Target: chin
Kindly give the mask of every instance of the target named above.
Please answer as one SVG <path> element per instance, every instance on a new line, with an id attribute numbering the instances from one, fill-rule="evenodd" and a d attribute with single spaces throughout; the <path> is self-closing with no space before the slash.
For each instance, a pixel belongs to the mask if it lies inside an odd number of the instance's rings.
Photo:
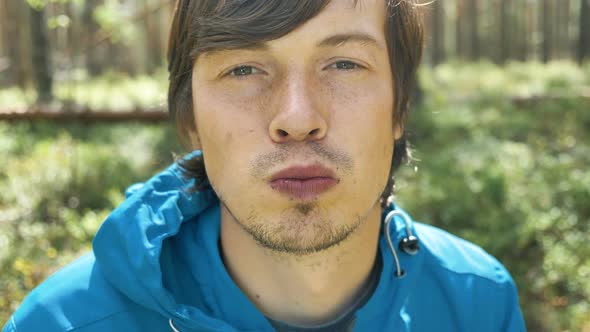
<path id="1" fill-rule="evenodd" d="M 249 219 L 246 224 L 242 223 L 242 227 L 247 231 L 260 246 L 275 252 L 299 255 L 306 255 L 320 252 L 336 246 L 344 241 L 358 229 L 363 219 L 358 218 L 345 221 L 337 216 L 331 215 L 317 202 L 310 204 L 300 204 L 293 208 L 288 209 L 276 217 Z"/>

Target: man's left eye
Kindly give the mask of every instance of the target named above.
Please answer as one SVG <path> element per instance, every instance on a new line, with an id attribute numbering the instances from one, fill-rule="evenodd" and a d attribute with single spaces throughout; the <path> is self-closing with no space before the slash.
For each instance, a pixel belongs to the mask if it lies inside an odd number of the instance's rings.
<path id="1" fill-rule="evenodd" d="M 262 72 L 258 69 L 252 66 L 245 65 L 241 65 L 239 66 L 234 68 L 227 73 L 227 75 L 237 77 L 239 78 L 261 73 Z"/>
<path id="2" fill-rule="evenodd" d="M 352 70 L 361 68 L 363 67 L 354 62 L 350 61 L 337 61 L 329 67 L 329 68 L 341 70 Z"/>
<path id="3" fill-rule="evenodd" d="M 235 76 L 244 76 L 251 75 L 253 71 L 253 68 L 250 66 L 240 66 L 236 68 L 235 68 L 230 71 L 230 75 Z"/>

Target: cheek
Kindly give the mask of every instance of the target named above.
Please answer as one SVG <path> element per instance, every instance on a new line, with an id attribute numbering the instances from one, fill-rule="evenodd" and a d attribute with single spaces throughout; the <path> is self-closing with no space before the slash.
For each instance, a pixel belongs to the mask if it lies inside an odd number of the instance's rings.
<path id="1" fill-rule="evenodd" d="M 336 81 L 325 85 L 323 94 L 329 102 L 331 111 L 331 129 L 344 135 L 343 139 L 365 147 L 361 150 L 366 152 L 375 151 L 381 156 L 385 150 L 393 146 L 393 93 L 389 85 L 380 80 L 373 79 L 357 84 Z"/>
<path id="2" fill-rule="evenodd" d="M 334 82 L 326 86 L 324 95 L 329 96 L 331 111 L 331 128 L 335 140 L 344 146 L 354 157 L 358 170 L 359 181 L 373 188 L 384 186 L 387 180 L 393 154 L 393 124 L 392 120 L 393 106 L 393 93 L 389 85 L 382 80 L 366 80 L 361 84 L 354 85 L 344 82 Z"/>
<path id="3" fill-rule="evenodd" d="M 220 90 L 203 87 L 193 90 L 195 119 L 199 134 L 208 176 L 215 189 L 222 189 L 231 184 L 226 183 L 226 178 L 235 183 L 238 177 L 244 179 L 244 175 L 247 170 L 247 158 L 260 146 L 261 138 L 256 136 L 260 134 L 260 122 L 257 118 L 253 103 L 248 103 Z M 228 175 L 232 173 L 235 177 Z"/>

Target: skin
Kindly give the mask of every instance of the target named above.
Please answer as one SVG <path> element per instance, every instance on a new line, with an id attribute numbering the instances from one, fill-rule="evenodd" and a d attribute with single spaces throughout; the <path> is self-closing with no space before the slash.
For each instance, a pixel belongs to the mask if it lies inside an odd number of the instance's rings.
<path id="1" fill-rule="evenodd" d="M 193 67 L 193 101 L 197 131 L 190 134 L 194 147 L 202 150 L 209 180 L 221 201 L 221 243 L 225 264 L 234 281 L 264 314 L 274 319 L 300 324 L 319 324 L 333 319 L 355 298 L 365 283 L 376 258 L 380 219 L 379 197 L 386 185 L 393 153 L 393 143 L 402 131 L 392 124 L 393 100 L 393 85 L 385 34 L 386 6 L 383 0 L 362 1 L 355 6 L 352 0 L 333 0 L 320 14 L 281 38 L 267 42 L 262 48 L 220 51 L 199 55 Z M 299 201 L 272 189 L 268 183 L 273 174 L 288 167 L 316 164 L 333 169 L 339 181 L 337 185 L 311 200 Z M 344 41 L 337 36 L 353 35 Z"/>

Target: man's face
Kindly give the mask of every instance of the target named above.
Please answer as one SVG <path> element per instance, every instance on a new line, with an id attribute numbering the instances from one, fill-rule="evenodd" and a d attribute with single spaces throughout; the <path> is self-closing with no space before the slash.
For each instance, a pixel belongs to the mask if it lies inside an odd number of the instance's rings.
<path id="1" fill-rule="evenodd" d="M 192 82 L 194 110 L 198 133 L 193 136 L 193 143 L 202 149 L 208 177 L 213 188 L 222 201 L 222 209 L 264 246 L 277 250 L 301 254 L 325 249 L 343 240 L 362 223 L 369 214 L 379 208 L 379 198 L 386 185 L 393 153 L 393 141 L 400 133 L 392 123 L 393 101 L 393 84 L 385 37 L 386 4 L 383 0 L 362 0 L 355 6 L 352 0 L 334 0 L 318 15 L 283 37 L 266 43 L 264 48 L 229 50 L 201 54 L 195 62 Z M 293 173 L 280 175 L 279 171 L 293 168 Z"/>

